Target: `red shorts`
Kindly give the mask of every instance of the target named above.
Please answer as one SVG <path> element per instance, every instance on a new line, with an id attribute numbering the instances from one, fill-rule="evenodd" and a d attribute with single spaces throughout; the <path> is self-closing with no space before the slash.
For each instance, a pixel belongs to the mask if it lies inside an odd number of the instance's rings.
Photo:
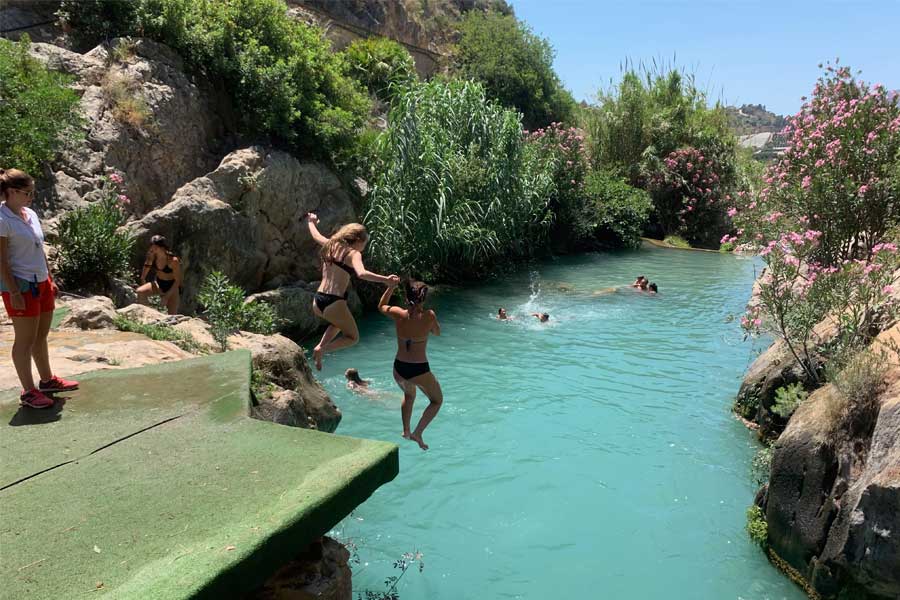
<path id="1" fill-rule="evenodd" d="M 11 297 L 9 292 L 2 292 L 3 302 L 9 317 L 37 317 L 42 313 L 55 310 L 55 298 L 49 280 L 38 283 L 38 295 L 36 298 L 31 290 L 22 292 L 22 297 L 25 303 L 25 310 L 15 310 L 12 306 Z"/>

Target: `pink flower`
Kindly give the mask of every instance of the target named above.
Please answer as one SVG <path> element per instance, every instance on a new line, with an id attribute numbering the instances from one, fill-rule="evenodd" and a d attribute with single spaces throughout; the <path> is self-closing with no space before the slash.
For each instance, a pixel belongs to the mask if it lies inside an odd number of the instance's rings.
<path id="1" fill-rule="evenodd" d="M 889 295 L 894 293 L 894 289 L 892 285 L 887 285 L 882 288 L 882 293 L 886 295 Z"/>
<path id="2" fill-rule="evenodd" d="M 858 193 L 861 197 L 862 196 L 866 194 L 869 188 L 867 185 L 863 185 L 859 187 Z"/>
<path id="3" fill-rule="evenodd" d="M 758 327 L 761 325 L 761 319 L 757 317 L 758 318 L 753 319 L 752 322 L 753 326 Z"/>
<path id="4" fill-rule="evenodd" d="M 121 175 L 119 173 L 115 172 L 109 176 L 109 179 L 113 182 L 117 184 L 119 184 L 123 183 L 123 179 Z"/>
<path id="5" fill-rule="evenodd" d="M 811 185 L 811 177 L 808 175 L 802 179 L 801 186 L 804 189 L 808 189 Z"/>
<path id="6" fill-rule="evenodd" d="M 123 194 L 119 194 L 117 197 L 118 201 L 123 204 L 129 204 L 130 200 L 127 196 Z"/>
<path id="7" fill-rule="evenodd" d="M 736 208 L 730 208 L 729 210 L 728 208 L 727 215 L 730 217 L 734 217 L 737 213 L 738 212 Z"/>

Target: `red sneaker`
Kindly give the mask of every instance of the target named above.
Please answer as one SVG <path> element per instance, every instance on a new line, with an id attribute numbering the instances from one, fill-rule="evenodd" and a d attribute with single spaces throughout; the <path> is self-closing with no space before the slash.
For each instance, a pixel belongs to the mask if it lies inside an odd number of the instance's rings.
<path id="1" fill-rule="evenodd" d="M 20 403 L 21 405 L 37 409 L 42 409 L 52 407 L 54 404 L 54 400 L 41 393 L 36 387 L 31 390 L 20 394 Z"/>
<path id="2" fill-rule="evenodd" d="M 40 381 L 38 387 L 39 392 L 48 393 L 71 391 L 78 389 L 79 385 L 77 381 L 66 380 L 54 375 L 49 381 Z"/>

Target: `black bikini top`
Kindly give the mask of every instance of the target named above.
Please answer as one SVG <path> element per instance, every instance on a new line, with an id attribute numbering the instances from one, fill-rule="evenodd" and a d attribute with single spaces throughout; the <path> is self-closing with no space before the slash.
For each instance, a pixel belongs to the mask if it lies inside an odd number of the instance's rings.
<path id="1" fill-rule="evenodd" d="M 340 268 L 346 272 L 352 279 L 356 274 L 355 269 L 352 267 L 345 264 L 342 259 L 341 261 L 332 260 L 328 260 L 327 262 Z M 346 259 L 346 257 L 349 252 L 342 257 Z"/>

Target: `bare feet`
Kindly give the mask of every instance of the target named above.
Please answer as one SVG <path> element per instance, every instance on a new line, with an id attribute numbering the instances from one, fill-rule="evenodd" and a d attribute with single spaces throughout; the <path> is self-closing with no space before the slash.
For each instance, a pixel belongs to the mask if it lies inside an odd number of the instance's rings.
<path id="1" fill-rule="evenodd" d="M 321 371 L 322 367 L 322 360 L 323 352 L 321 346 L 317 346 L 314 348 L 313 357 L 315 362 L 315 366 L 317 370 Z"/>
<path id="2" fill-rule="evenodd" d="M 405 439 L 409 440 L 411 439 L 410 436 L 411 435 L 409 431 L 406 431 L 401 434 L 401 436 Z"/>
<path id="3" fill-rule="evenodd" d="M 409 439 L 416 442 L 422 450 L 428 450 L 429 446 L 423 441 L 421 434 L 415 433 L 415 432 L 410 434 Z"/>

